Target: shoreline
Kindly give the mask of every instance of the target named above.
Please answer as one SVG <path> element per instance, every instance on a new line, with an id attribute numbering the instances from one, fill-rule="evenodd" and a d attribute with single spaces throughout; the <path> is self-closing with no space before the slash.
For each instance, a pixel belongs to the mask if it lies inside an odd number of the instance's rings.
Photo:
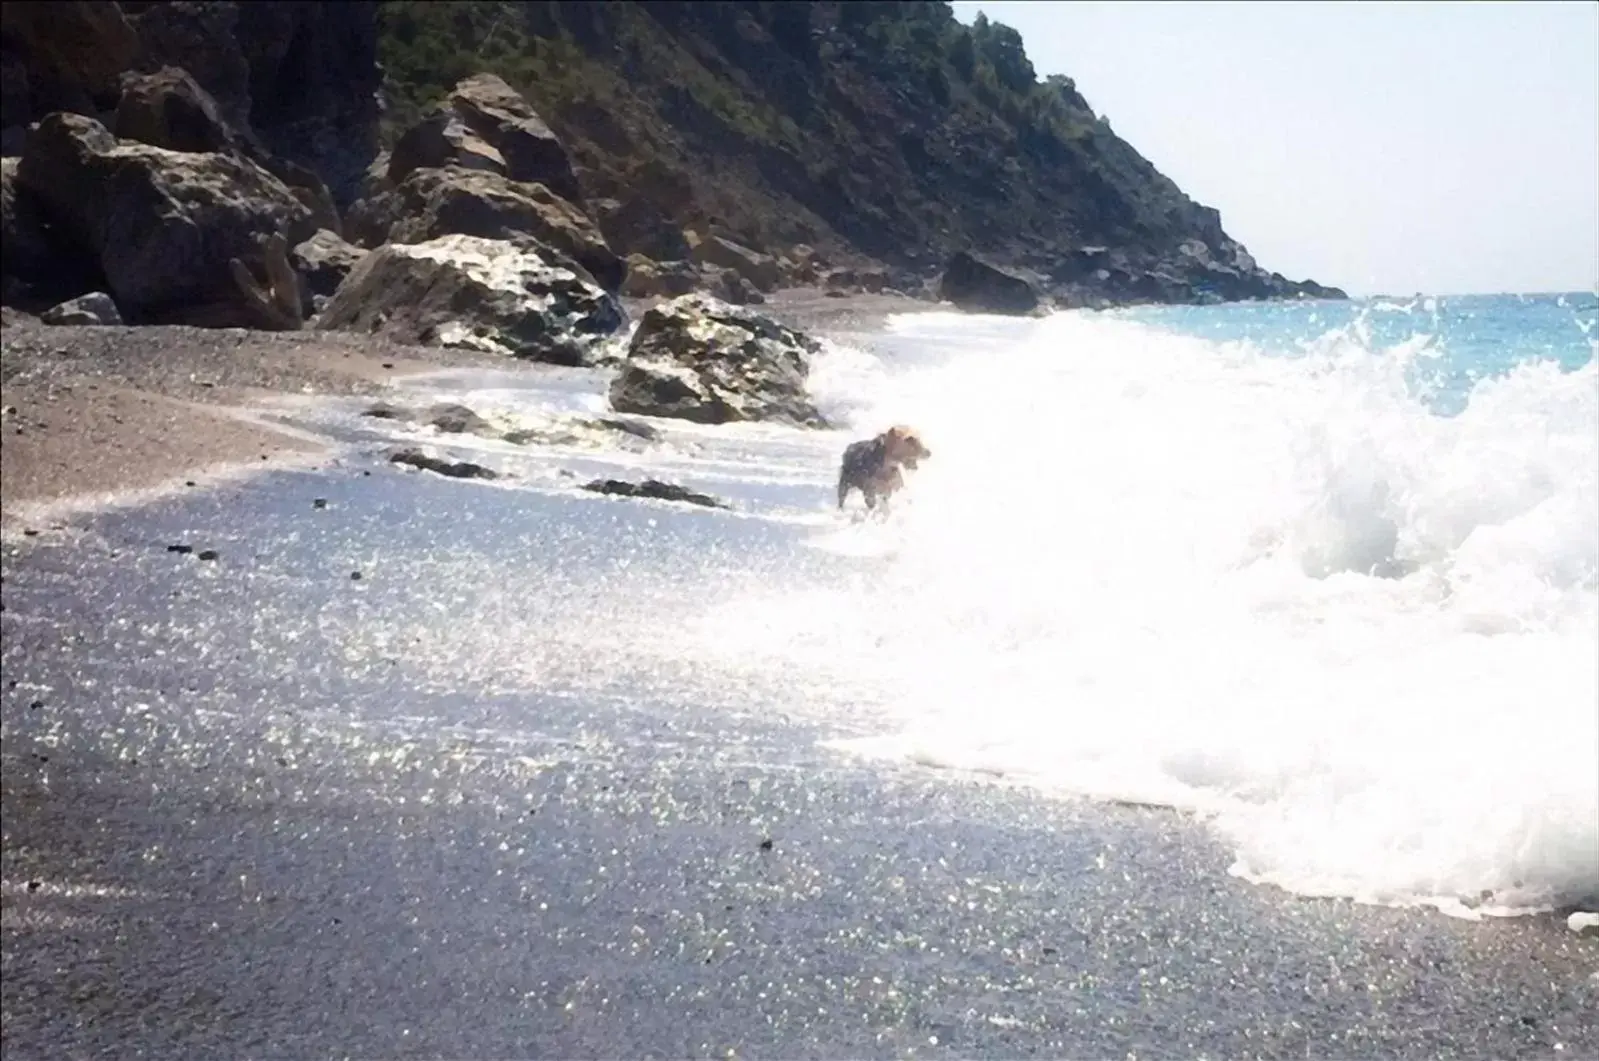
<path id="1" fill-rule="evenodd" d="M 22 315 L 6 313 L 0 347 L 0 534 L 8 538 L 76 513 L 163 496 L 194 483 L 231 479 L 257 470 L 314 465 L 336 453 L 326 440 L 256 416 L 262 400 L 282 396 L 378 396 L 402 379 L 459 368 L 489 368 L 536 373 L 548 366 L 466 350 L 405 346 L 348 332 L 272 332 L 168 326 L 51 326 Z M 891 314 L 932 310 L 931 304 L 904 296 L 859 294 L 833 298 L 814 288 L 781 289 L 756 309 L 790 326 L 822 336 L 857 336 L 881 329 Z M 635 322 L 650 302 L 623 299 Z"/>

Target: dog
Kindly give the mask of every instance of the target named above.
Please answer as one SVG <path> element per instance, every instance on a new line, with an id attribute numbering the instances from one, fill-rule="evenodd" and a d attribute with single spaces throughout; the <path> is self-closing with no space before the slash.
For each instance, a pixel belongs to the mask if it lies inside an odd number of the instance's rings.
<path id="1" fill-rule="evenodd" d="M 876 508 L 880 500 L 886 505 L 888 498 L 904 486 L 902 468 L 915 469 L 920 460 L 930 458 L 931 452 L 914 429 L 903 425 L 896 425 L 873 438 L 852 443 L 844 450 L 837 488 L 838 508 L 842 510 L 851 491 L 859 490 L 869 511 Z"/>

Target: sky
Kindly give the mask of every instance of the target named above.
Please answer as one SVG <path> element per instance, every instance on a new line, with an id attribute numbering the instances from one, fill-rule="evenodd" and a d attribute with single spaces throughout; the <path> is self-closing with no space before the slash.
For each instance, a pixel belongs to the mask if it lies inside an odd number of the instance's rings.
<path id="1" fill-rule="evenodd" d="M 1065 73 L 1116 132 L 1199 202 L 1220 210 L 1224 228 L 1268 269 L 1343 287 L 1353 294 L 1591 291 L 1599 284 L 1599 4 L 1574 0 L 1565 3 L 1065 2 L 953 2 L 956 17 L 969 24 L 978 12 L 1019 30 L 1038 75 Z"/>

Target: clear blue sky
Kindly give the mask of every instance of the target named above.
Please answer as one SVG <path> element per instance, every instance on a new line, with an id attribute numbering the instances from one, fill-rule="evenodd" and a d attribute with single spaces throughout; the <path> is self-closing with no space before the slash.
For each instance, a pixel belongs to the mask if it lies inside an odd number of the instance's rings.
<path id="1" fill-rule="evenodd" d="M 1065 73 L 1114 129 L 1195 199 L 1220 210 L 1225 229 L 1268 268 L 1370 294 L 1592 290 L 1599 281 L 1599 3 L 1294 3 L 953 2 L 956 16 L 969 24 L 979 11 L 1020 31 L 1038 74 Z"/>

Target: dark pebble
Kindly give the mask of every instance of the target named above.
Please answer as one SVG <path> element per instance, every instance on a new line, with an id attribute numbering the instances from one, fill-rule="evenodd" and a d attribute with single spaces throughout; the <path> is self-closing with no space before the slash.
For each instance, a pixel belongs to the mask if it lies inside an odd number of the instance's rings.
<path id="1" fill-rule="evenodd" d="M 362 572 L 358 571 L 352 571 L 349 578 L 353 581 L 360 581 L 363 577 Z"/>
<path id="2" fill-rule="evenodd" d="M 41 700 L 35 700 L 29 703 L 29 708 L 32 710 L 36 710 L 40 709 L 44 706 L 44 702 Z"/>
<path id="3" fill-rule="evenodd" d="M 391 362 L 382 362 L 382 367 L 386 369 L 392 369 L 395 365 Z"/>
<path id="4" fill-rule="evenodd" d="M 39 535 L 39 530 L 31 528 L 26 528 L 23 532 L 24 535 L 30 537 Z"/>
<path id="5" fill-rule="evenodd" d="M 760 845 L 760 849 L 764 851 L 769 851 L 773 849 L 774 843 L 772 839 L 768 838 L 761 841 Z"/>
<path id="6" fill-rule="evenodd" d="M 327 506 L 327 499 L 323 498 L 317 498 L 313 500 L 313 508 L 318 509 L 325 509 Z"/>
<path id="7" fill-rule="evenodd" d="M 192 546 L 184 544 L 169 544 L 166 548 L 168 553 L 184 554 L 188 554 L 192 552 Z"/>
<path id="8" fill-rule="evenodd" d="M 36 892 L 41 886 L 40 882 L 36 880 L 31 880 L 27 882 L 26 887 L 29 892 Z"/>
<path id="9" fill-rule="evenodd" d="M 199 560 L 204 561 L 212 561 L 217 560 L 219 555 L 216 550 L 207 549 L 202 551 L 197 554 Z"/>
<path id="10" fill-rule="evenodd" d="M 185 482 L 185 487 L 194 487 L 197 485 L 195 481 L 189 480 Z"/>

